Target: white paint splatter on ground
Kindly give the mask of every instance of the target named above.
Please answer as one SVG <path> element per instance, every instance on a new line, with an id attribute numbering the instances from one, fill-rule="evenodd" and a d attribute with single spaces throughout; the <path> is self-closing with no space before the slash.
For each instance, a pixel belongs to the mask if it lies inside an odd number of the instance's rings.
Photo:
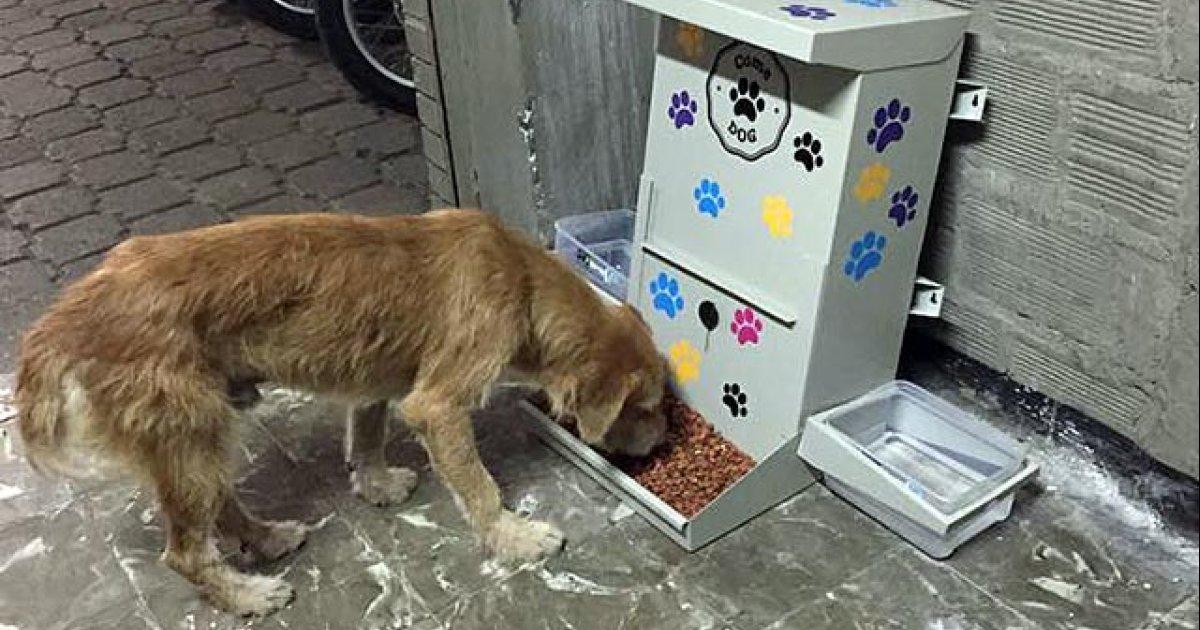
<path id="1" fill-rule="evenodd" d="M 1055 488 L 1056 493 L 1078 503 L 1088 512 L 1102 519 L 1102 523 L 1112 523 L 1112 529 L 1128 533 L 1122 537 L 1134 540 L 1139 539 L 1188 564 L 1193 571 L 1200 569 L 1200 547 L 1194 542 L 1178 534 L 1165 524 L 1159 514 L 1147 501 L 1129 496 L 1121 490 L 1121 478 L 1106 470 L 1098 461 L 1099 457 L 1089 446 L 1077 443 L 1067 446 L 1044 443 L 1036 446 L 1034 454 L 1041 467 L 1039 477 L 1046 486 Z M 1073 551 L 1075 558 L 1072 562 L 1080 572 L 1090 572 L 1091 568 Z"/>
<path id="2" fill-rule="evenodd" d="M 570 572 L 554 573 L 544 568 L 539 571 L 538 575 L 549 589 L 553 591 L 598 596 L 608 596 L 616 594 L 620 590 L 610 587 L 601 585 Z"/>
<path id="3" fill-rule="evenodd" d="M 0 501 L 11 499 L 21 495 L 25 493 L 24 489 L 18 487 L 0 483 Z"/>
<path id="4" fill-rule="evenodd" d="M 620 502 L 612 511 L 608 519 L 610 523 L 616 523 L 634 514 L 635 513 L 633 509 L 623 502 Z"/>
<path id="5" fill-rule="evenodd" d="M 533 515 L 539 507 L 539 502 L 537 498 L 530 494 L 524 494 L 518 501 L 514 511 L 519 515 L 526 517 Z"/>
<path id="6" fill-rule="evenodd" d="M 336 512 L 331 512 L 325 516 L 321 519 L 315 523 L 306 527 L 310 532 L 315 531 L 323 528 L 336 516 Z"/>
<path id="7" fill-rule="evenodd" d="M 13 392 L 15 388 L 15 378 L 12 373 L 0 374 L 0 422 L 6 421 L 16 417 L 17 411 L 13 399 Z"/>
<path id="8" fill-rule="evenodd" d="M 373 628 L 405 628 L 410 626 L 419 618 L 425 615 L 426 603 L 411 583 L 402 565 L 397 564 L 397 570 L 393 570 L 387 563 L 381 561 L 367 567 L 367 571 L 380 587 L 380 594 L 370 602 L 364 611 L 363 618 L 365 626 Z"/>
<path id="9" fill-rule="evenodd" d="M 431 520 L 419 511 L 411 511 L 397 514 L 397 517 L 413 527 L 427 529 L 439 529 L 439 525 Z"/>
<path id="10" fill-rule="evenodd" d="M 12 555 L 2 564 L 0 564 L 0 573 L 3 573 L 13 566 L 21 562 L 34 558 L 47 552 L 50 548 L 45 545 L 43 538 L 39 536 L 32 540 Z"/>
<path id="11" fill-rule="evenodd" d="M 316 566 L 312 566 L 306 570 L 306 571 L 310 578 L 311 583 L 310 588 L 310 592 L 316 592 L 320 590 L 320 582 L 322 573 L 320 568 Z"/>
<path id="12" fill-rule="evenodd" d="M 141 561 L 136 558 L 124 555 L 115 544 L 110 544 L 110 550 L 113 557 L 124 574 L 135 595 L 136 609 L 136 615 L 145 622 L 151 630 L 163 630 L 150 607 L 144 590 L 134 569 Z"/>
<path id="13" fill-rule="evenodd" d="M 1084 600 L 1084 591 L 1081 585 L 1056 578 L 1042 576 L 1030 580 L 1031 584 L 1055 596 L 1078 605 L 1082 605 Z"/>
<path id="14" fill-rule="evenodd" d="M 454 583 L 449 580 L 445 577 L 445 569 L 439 565 L 435 565 L 432 570 L 434 578 L 438 585 L 444 592 L 453 594 L 458 590 Z"/>

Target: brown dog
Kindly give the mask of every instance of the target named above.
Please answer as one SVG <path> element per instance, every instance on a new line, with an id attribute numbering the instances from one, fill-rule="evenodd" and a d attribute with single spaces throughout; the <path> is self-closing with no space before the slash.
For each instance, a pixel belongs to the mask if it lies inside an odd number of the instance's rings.
<path id="1" fill-rule="evenodd" d="M 234 497 L 227 455 L 237 417 L 233 404 L 249 383 L 268 381 L 352 400 L 350 451 L 357 491 L 374 501 L 404 499 L 415 484 L 416 473 L 383 462 L 389 400 L 423 441 L 434 466 L 487 547 L 502 557 L 527 560 L 558 551 L 564 537 L 549 524 L 524 519 L 503 508 L 498 488 L 477 456 L 469 412 L 480 404 L 505 368 L 516 368 L 540 382 L 558 415 L 575 418 L 583 441 L 611 450 L 643 455 L 664 439 L 665 421 L 659 408 L 666 370 L 643 322 L 629 307 L 606 307 L 580 278 L 551 255 L 482 212 L 443 210 L 416 217 L 370 218 L 318 214 L 259 218 L 165 236 L 134 238 L 115 248 L 95 271 L 66 290 L 23 339 L 16 397 L 22 434 L 31 462 L 45 470 L 63 462 L 79 443 L 120 461 L 155 488 L 168 524 L 165 560 L 222 609 L 241 614 L 264 614 L 287 603 L 293 590 L 279 578 L 244 574 L 225 564 L 215 549 L 214 535 L 236 536 L 263 558 L 275 558 L 300 546 L 306 533 L 302 524 L 262 522 L 247 514 Z"/>

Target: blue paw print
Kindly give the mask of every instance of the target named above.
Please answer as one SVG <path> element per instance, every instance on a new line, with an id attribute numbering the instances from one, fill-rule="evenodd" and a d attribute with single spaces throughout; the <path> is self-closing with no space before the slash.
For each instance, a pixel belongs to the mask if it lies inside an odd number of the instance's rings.
<path id="1" fill-rule="evenodd" d="M 888 213 L 888 217 L 894 221 L 898 227 L 902 227 L 916 216 L 916 206 L 918 202 L 918 193 L 909 185 L 900 190 L 896 191 L 891 198 L 891 206 Z"/>
<path id="2" fill-rule="evenodd" d="M 886 236 L 878 235 L 873 231 L 867 231 L 862 238 L 857 240 L 852 244 L 843 268 L 844 273 L 856 282 L 860 281 L 867 275 L 881 264 L 883 259 L 883 251 L 887 241 Z"/>
<path id="3" fill-rule="evenodd" d="M 889 145 L 902 139 L 904 132 L 904 124 L 910 120 L 911 114 L 910 108 L 894 98 L 884 107 L 880 107 L 875 111 L 873 121 L 873 128 L 868 131 L 866 138 L 868 144 L 872 146 L 878 153 L 882 153 Z"/>
<path id="4" fill-rule="evenodd" d="M 846 3 L 851 4 L 857 4 L 868 7 L 875 8 L 888 8 L 897 6 L 896 0 L 845 0 Z"/>
<path id="5" fill-rule="evenodd" d="M 780 7 L 781 10 L 787 12 L 793 17 L 805 17 L 819 21 L 823 21 L 836 16 L 836 13 L 822 7 L 802 4 L 792 4 Z"/>
<path id="6" fill-rule="evenodd" d="M 680 293 L 679 285 L 677 280 L 669 276 L 664 272 L 660 272 L 649 284 L 649 290 L 652 297 L 654 309 L 662 312 L 672 319 L 684 309 L 684 301 Z"/>
<path id="7" fill-rule="evenodd" d="M 726 201 L 717 182 L 706 178 L 701 180 L 699 185 L 693 190 L 693 195 L 697 203 L 697 208 L 699 212 L 717 218 L 721 210 L 725 209 Z"/>

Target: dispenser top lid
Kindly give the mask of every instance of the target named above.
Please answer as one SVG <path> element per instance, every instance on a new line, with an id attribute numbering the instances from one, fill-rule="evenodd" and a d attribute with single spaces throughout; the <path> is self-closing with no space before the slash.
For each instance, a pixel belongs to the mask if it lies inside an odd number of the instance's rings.
<path id="1" fill-rule="evenodd" d="M 954 51 L 967 27 L 969 13 L 931 0 L 807 0 L 803 3 L 780 0 L 625 0 L 631 4 L 807 63 L 869 71 L 929 63 L 943 59 Z"/>

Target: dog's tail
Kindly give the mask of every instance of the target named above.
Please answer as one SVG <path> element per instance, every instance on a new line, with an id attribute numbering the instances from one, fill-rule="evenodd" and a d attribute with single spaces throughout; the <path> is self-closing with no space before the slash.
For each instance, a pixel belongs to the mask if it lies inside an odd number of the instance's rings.
<path id="1" fill-rule="evenodd" d="M 92 449 L 83 449 L 89 414 L 86 391 L 76 375 L 74 361 L 53 349 L 35 349 L 31 352 L 30 344 L 25 344 L 20 362 L 15 393 L 19 429 L 24 453 L 32 467 L 40 473 L 77 476 L 94 467 L 83 461 L 92 459 L 84 453 Z"/>

